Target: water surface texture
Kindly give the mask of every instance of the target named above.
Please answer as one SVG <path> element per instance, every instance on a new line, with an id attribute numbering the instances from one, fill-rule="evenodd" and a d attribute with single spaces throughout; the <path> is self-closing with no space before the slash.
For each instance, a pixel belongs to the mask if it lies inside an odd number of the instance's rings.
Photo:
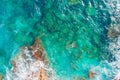
<path id="1" fill-rule="evenodd" d="M 50 75 L 57 78 L 51 78 L 47 80 L 105 80 L 120 80 L 120 62 L 119 64 L 120 56 L 120 35 L 119 37 L 120 31 L 120 0 L 1 0 L 0 3 L 0 58 L 0 73 L 4 75 L 5 80 L 27 80 L 23 78 L 20 78 L 24 74 L 20 74 L 20 76 L 16 74 L 19 78 L 15 78 L 13 78 L 17 76 L 12 76 L 12 78 L 7 78 L 13 75 L 10 71 L 12 68 L 11 60 L 19 53 L 23 53 L 19 51 L 22 46 L 31 46 L 34 42 L 37 37 L 42 42 L 42 46 L 47 56 L 47 59 L 49 64 L 49 68 L 55 73 Z M 22 60 L 15 60 L 20 62 L 22 65 Z M 32 78 L 33 79 L 26 79 L 28 80 L 37 80 Z M 34 65 L 27 65 L 30 66 L 36 66 Z M 24 68 L 19 67 L 22 69 Z M 46 71 L 47 73 L 47 68 Z"/>

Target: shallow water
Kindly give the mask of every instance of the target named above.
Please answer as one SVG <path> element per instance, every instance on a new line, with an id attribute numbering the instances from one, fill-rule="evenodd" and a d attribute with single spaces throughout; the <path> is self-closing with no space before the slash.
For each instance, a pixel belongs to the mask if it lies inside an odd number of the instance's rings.
<path id="1" fill-rule="evenodd" d="M 20 47 L 25 46 L 31 46 L 36 38 L 42 39 L 41 40 L 44 48 L 48 57 L 49 63 L 51 68 L 56 72 L 56 76 L 60 76 L 58 80 L 66 79 L 64 80 L 83 80 L 81 79 L 89 80 L 88 71 L 92 71 L 96 73 L 94 80 L 112 80 L 119 72 L 119 68 L 116 68 L 116 65 L 113 65 L 113 63 L 118 64 L 118 59 L 115 53 L 119 53 L 118 51 L 114 53 L 114 48 L 113 44 L 117 46 L 115 41 L 119 36 L 119 31 L 116 30 L 120 30 L 119 26 L 120 20 L 119 21 L 120 13 L 119 15 L 120 5 L 118 0 L 110 0 L 112 1 L 104 0 L 64 0 L 28 0 L 1 0 L 0 5 L 1 3 L 0 12 L 0 67 L 0 72 L 5 74 L 6 76 L 6 70 L 7 71 L 11 70 L 11 66 L 10 62 L 13 57 L 19 52 Z M 119 44 L 118 47 L 119 49 Z"/>

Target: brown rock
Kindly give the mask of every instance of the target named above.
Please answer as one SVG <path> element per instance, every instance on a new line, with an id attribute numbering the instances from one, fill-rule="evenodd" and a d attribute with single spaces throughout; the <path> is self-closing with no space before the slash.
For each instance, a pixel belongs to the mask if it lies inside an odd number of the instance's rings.
<path id="1" fill-rule="evenodd" d="M 36 38 L 34 43 L 30 48 L 33 50 L 38 47 L 39 47 L 40 43 L 39 39 L 37 38 Z"/>
<path id="2" fill-rule="evenodd" d="M 91 71 L 89 71 L 88 75 L 90 79 L 94 78 L 94 77 L 96 73 L 95 73 Z"/>
<path id="3" fill-rule="evenodd" d="M 47 77 L 46 72 L 44 68 L 41 68 L 40 71 L 40 76 L 38 80 L 47 80 Z"/>
<path id="4" fill-rule="evenodd" d="M 25 60 L 27 61 L 27 64 L 31 64 L 31 63 L 28 59 L 28 61 L 25 59 L 29 58 L 25 55 L 28 53 L 25 54 L 24 51 L 26 48 L 29 50 L 31 56 L 32 54 L 32 60 L 33 58 L 37 60 L 34 61 L 40 60 L 41 61 L 46 65 L 48 60 L 47 59 L 46 55 L 43 53 L 45 53 L 38 38 L 37 38 L 34 43 L 31 47 L 27 47 L 25 46 L 21 48 L 21 53 L 24 53 L 24 54 L 20 54 L 16 56 L 14 60 L 11 61 L 11 63 L 13 67 L 13 72 L 16 72 L 18 67 L 20 66 L 15 63 L 17 63 L 17 59 L 20 58 L 24 59 Z M 39 80 L 47 80 L 47 76 L 46 71 L 45 69 L 40 67 L 41 68 L 37 70 L 39 71 L 35 72 L 33 70 L 33 72 L 29 74 L 29 72 L 27 76 L 27 77 L 31 77 L 31 76 L 35 77 Z"/>
<path id="5" fill-rule="evenodd" d="M 16 63 L 13 59 L 11 62 L 11 63 L 13 67 L 13 72 L 17 71 L 16 70 L 16 66 L 17 68 Z"/>
<path id="6" fill-rule="evenodd" d="M 42 59 L 43 52 L 39 50 L 35 50 L 37 51 L 33 52 L 32 57 L 38 60 L 43 60 L 43 57 Z"/>
<path id="7" fill-rule="evenodd" d="M 42 60 L 43 61 L 45 57 L 44 58 L 45 53 L 44 55 L 43 52 L 44 54 L 43 49 L 38 38 L 36 39 L 35 40 L 34 44 L 30 47 L 32 51 L 32 57 L 36 59 L 37 60 Z"/>

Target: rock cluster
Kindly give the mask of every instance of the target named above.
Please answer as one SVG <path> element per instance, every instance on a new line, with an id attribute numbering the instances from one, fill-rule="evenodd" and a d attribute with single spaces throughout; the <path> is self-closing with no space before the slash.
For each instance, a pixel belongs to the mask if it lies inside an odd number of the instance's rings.
<path id="1" fill-rule="evenodd" d="M 29 47 L 22 47 L 21 52 L 20 50 L 20 54 L 19 54 L 11 61 L 12 67 L 12 69 L 11 73 L 14 77 L 14 79 L 17 75 L 17 78 L 21 78 L 19 80 L 23 79 L 26 80 L 48 80 L 47 77 L 49 75 L 47 75 L 45 66 L 47 65 L 46 63 L 46 59 L 44 58 L 46 58 L 42 47 L 40 42 L 39 39 L 36 39 L 33 45 Z"/>

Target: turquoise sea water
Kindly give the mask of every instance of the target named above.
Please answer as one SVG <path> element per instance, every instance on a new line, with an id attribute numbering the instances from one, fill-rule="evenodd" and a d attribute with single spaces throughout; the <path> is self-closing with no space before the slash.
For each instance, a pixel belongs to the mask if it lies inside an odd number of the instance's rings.
<path id="1" fill-rule="evenodd" d="M 51 67 L 56 71 L 56 75 L 60 76 L 60 80 L 89 80 L 88 73 L 90 70 L 97 71 L 97 75 L 99 75 L 99 77 L 94 79 L 95 80 L 111 80 L 115 77 L 114 68 L 109 65 L 109 63 L 111 63 L 115 61 L 114 55 L 112 53 L 108 48 L 109 46 L 109 41 L 111 41 L 112 40 L 108 38 L 108 35 L 109 29 L 112 23 L 118 24 L 119 20 L 116 19 L 116 15 L 120 15 L 116 13 L 115 13 L 117 9 L 117 5 L 118 1 L 116 0 L 112 0 L 111 2 L 107 0 L 1 0 L 0 3 L 1 7 L 0 8 L 0 72 L 6 74 L 6 72 L 7 68 L 11 70 L 11 66 L 10 62 L 12 58 L 16 55 L 20 48 L 20 47 L 25 46 L 23 45 L 29 46 L 34 43 L 35 38 L 39 37 L 41 40 L 44 46 L 44 48 L 47 54 L 50 64 Z M 115 21 L 112 21 L 114 17 Z M 104 70 L 105 68 L 106 72 Z"/>

